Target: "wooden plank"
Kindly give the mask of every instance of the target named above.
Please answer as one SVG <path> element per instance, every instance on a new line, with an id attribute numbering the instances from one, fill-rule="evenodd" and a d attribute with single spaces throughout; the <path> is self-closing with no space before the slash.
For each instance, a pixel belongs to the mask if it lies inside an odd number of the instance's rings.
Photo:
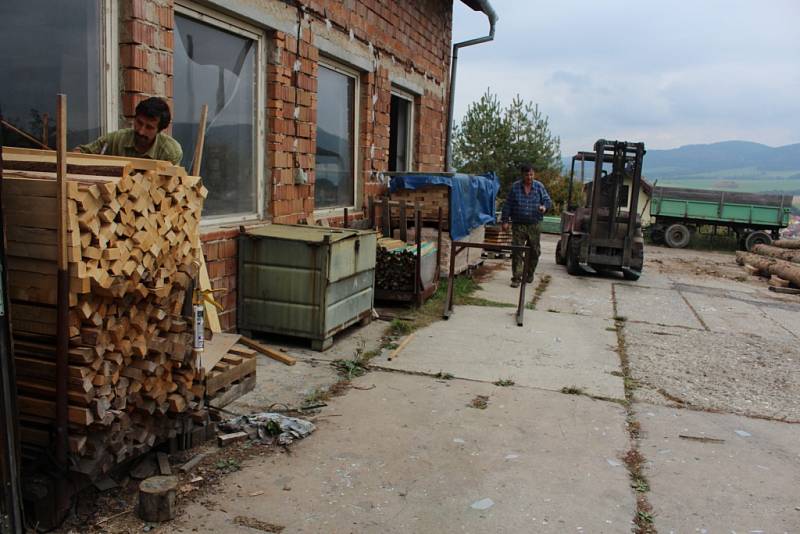
<path id="1" fill-rule="evenodd" d="M 56 198 L 57 194 L 57 184 L 53 181 L 27 178 L 15 177 L 13 173 L 7 173 L 4 167 L 3 184 L 3 196 L 10 195 L 14 195 L 23 197 L 27 196 L 46 197 Z"/>
<path id="2" fill-rule="evenodd" d="M 215 334 L 222 332 L 218 314 L 215 306 L 204 300 L 205 322 L 207 327 Z M 209 276 L 203 253 L 199 254 L 200 263 L 199 283 L 201 291 L 209 291 L 213 289 Z"/>
<path id="3" fill-rule="evenodd" d="M 242 336 L 240 339 L 240 343 L 258 351 L 259 352 L 273 359 L 290 366 L 296 364 L 296 359 L 279 351 L 269 348 L 249 338 Z"/>
<path id="4" fill-rule="evenodd" d="M 68 162 L 72 162 L 77 164 L 100 161 L 104 164 L 114 161 L 130 163 L 135 170 L 146 171 L 157 171 L 162 168 L 168 166 L 172 166 L 171 162 L 141 158 L 135 158 L 124 156 L 96 155 L 77 152 L 70 152 L 68 155 Z M 41 156 L 45 160 L 49 157 L 55 158 L 55 151 L 12 147 L 3 146 L 3 150 L 4 158 L 9 157 L 14 157 L 25 154 L 37 156 Z"/>
<path id="5" fill-rule="evenodd" d="M 225 447 L 240 441 L 244 441 L 248 438 L 248 434 L 245 432 L 238 432 L 234 433 L 224 434 L 218 436 L 218 447 Z"/>
<path id="6" fill-rule="evenodd" d="M 42 417 L 51 419 L 55 418 L 56 407 L 55 402 L 21 395 L 17 398 L 20 413 Z M 76 425 L 87 426 L 94 422 L 94 418 L 91 412 L 88 408 L 68 405 L 68 421 Z"/>
<path id="7" fill-rule="evenodd" d="M 400 344 L 390 355 L 387 360 L 392 360 L 396 358 L 399 354 L 408 344 L 415 336 L 413 332 L 407 336 Z"/>
<path id="8" fill-rule="evenodd" d="M 219 333 L 214 335 L 211 340 L 206 340 L 203 352 L 200 353 L 200 368 L 210 371 L 225 357 L 228 352 L 235 344 L 239 342 L 240 336 L 236 334 Z"/>

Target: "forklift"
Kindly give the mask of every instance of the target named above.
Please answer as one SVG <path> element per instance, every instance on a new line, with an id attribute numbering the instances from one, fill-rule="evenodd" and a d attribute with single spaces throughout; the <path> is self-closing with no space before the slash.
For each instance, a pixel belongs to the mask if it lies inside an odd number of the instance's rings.
<path id="1" fill-rule="evenodd" d="M 599 139 L 594 146 L 594 152 L 578 152 L 572 159 L 569 184 L 567 208 L 561 215 L 560 238 L 557 245 L 555 257 L 557 264 L 566 266 L 567 272 L 571 275 L 595 274 L 599 271 L 620 271 L 626 280 L 637 281 L 643 269 L 644 243 L 641 225 L 641 216 L 637 213 L 643 161 L 645 150 L 644 143 L 632 143 Z M 575 166 L 580 161 L 581 185 L 586 195 L 582 206 L 578 206 L 579 195 L 574 192 Z M 586 161 L 594 165 L 593 181 L 584 186 L 584 173 Z"/>

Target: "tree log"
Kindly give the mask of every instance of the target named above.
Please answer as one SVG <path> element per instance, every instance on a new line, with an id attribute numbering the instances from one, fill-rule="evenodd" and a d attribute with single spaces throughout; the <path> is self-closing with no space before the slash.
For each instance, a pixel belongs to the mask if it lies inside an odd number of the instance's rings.
<path id="1" fill-rule="evenodd" d="M 175 518 L 177 510 L 176 505 L 176 498 L 178 479 L 173 476 L 155 476 L 144 480 L 140 483 L 139 490 L 139 505 L 137 510 L 137 514 L 142 521 L 155 522 L 162 522 L 171 520 Z"/>
<path id="2" fill-rule="evenodd" d="M 800 239 L 781 239 L 773 242 L 772 244 L 773 246 L 785 249 L 800 249 Z"/>
<path id="3" fill-rule="evenodd" d="M 800 264 L 800 249 L 788 249 L 775 246 L 760 244 L 755 246 L 754 245 L 752 252 L 761 255 L 780 259 Z"/>
<path id="4" fill-rule="evenodd" d="M 775 275 L 785 280 L 789 281 L 797 287 L 800 287 L 800 265 L 780 259 L 767 257 L 756 254 L 739 251 L 736 254 L 736 261 L 741 265 L 750 265 L 758 269 L 760 273 L 766 276 L 771 275 Z"/>

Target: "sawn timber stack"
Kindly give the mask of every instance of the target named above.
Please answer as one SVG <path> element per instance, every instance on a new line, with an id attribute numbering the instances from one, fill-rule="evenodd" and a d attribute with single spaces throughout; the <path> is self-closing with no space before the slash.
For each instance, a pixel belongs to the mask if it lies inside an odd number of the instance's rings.
<path id="1" fill-rule="evenodd" d="M 75 470 L 93 476 L 109 470 L 114 464 L 146 451 L 158 441 L 174 436 L 186 419 L 180 416 L 201 409 L 204 392 L 201 374 L 192 354 L 190 326 L 181 314 L 186 291 L 195 276 L 201 256 L 199 227 L 202 205 L 207 193 L 198 176 L 189 176 L 183 168 L 162 161 L 76 154 L 70 154 L 67 163 L 67 237 L 70 282 L 69 305 L 69 397 L 70 447 L 75 459 Z M 6 220 L 9 290 L 23 442 L 46 446 L 55 412 L 56 263 L 58 252 L 58 206 L 56 200 L 56 157 L 54 152 L 4 147 L 3 206 Z"/>

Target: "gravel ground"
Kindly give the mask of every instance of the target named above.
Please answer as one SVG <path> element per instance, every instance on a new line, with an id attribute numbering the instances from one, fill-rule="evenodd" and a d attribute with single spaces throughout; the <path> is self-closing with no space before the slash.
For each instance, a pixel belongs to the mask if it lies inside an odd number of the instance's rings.
<path id="1" fill-rule="evenodd" d="M 796 341 L 785 339 L 766 339 L 761 337 L 627 323 L 624 328 L 626 349 L 632 375 L 640 384 L 635 400 L 675 406 L 683 403 L 689 407 L 800 422 L 800 350 Z"/>

